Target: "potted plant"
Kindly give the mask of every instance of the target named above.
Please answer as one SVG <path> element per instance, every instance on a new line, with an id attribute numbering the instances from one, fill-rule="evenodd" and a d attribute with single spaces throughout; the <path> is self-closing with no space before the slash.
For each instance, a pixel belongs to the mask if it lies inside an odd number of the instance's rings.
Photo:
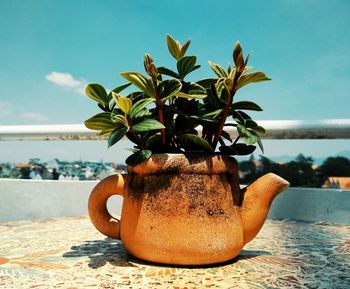
<path id="1" fill-rule="evenodd" d="M 255 236 L 265 220 L 272 198 L 288 186 L 287 182 L 273 174 L 266 175 L 244 190 L 239 189 L 237 161 L 230 156 L 251 154 L 258 145 L 262 151 L 263 147 L 260 137 L 266 131 L 248 115 L 246 111 L 261 111 L 261 107 L 250 101 L 234 101 L 237 91 L 250 83 L 271 80 L 263 72 L 252 72 L 248 64 L 250 53 L 245 59 L 240 43 L 236 43 L 233 50 L 233 66 L 226 69 L 209 61 L 214 77 L 193 82 L 188 80 L 188 74 L 200 68 L 196 56 L 186 56 L 191 40 L 182 45 L 167 34 L 167 47 L 176 63 L 176 70 L 156 65 L 149 53 L 144 56 L 145 75 L 134 71 L 120 73 L 128 81 L 109 92 L 100 84 L 88 84 L 86 94 L 97 103 L 102 111 L 84 122 L 86 126 L 108 137 L 108 147 L 112 146 L 124 137 L 134 143 L 131 155 L 126 159 L 128 174 L 109 177 L 97 185 L 90 196 L 89 205 L 90 217 L 96 228 L 106 235 L 121 238 L 126 249 L 136 257 L 155 262 L 177 264 L 207 264 L 225 261 L 236 256 L 245 244 Z M 124 197 L 121 221 L 112 222 L 106 207 L 106 200 L 113 194 L 120 194 Z M 233 140 L 226 129 L 230 125 L 238 131 L 238 136 Z M 133 85 L 137 90 L 122 95 L 122 91 Z"/>

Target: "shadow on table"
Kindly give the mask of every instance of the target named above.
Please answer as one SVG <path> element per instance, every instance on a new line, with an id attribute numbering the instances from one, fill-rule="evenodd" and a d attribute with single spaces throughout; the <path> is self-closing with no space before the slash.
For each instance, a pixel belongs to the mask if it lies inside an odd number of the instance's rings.
<path id="1" fill-rule="evenodd" d="M 120 241 L 115 239 L 107 238 L 103 240 L 99 240 L 85 241 L 83 244 L 72 246 L 70 251 L 63 254 L 63 257 L 68 258 L 89 257 L 89 267 L 94 268 L 100 268 L 108 263 L 115 266 L 124 267 L 134 267 L 138 265 L 144 265 L 148 266 L 151 265 L 161 267 L 170 267 L 168 265 L 152 263 L 135 258 L 127 253 Z M 270 253 L 265 251 L 249 251 L 243 250 L 240 255 L 228 261 L 222 263 L 196 266 L 175 266 L 181 268 L 210 268 L 230 265 L 242 260 L 246 260 L 260 256 L 266 255 L 270 255 Z M 172 267 L 175 265 L 169 265 Z"/>
<path id="2" fill-rule="evenodd" d="M 63 254 L 63 257 L 70 258 L 89 257 L 89 267 L 94 268 L 98 268 L 103 266 L 109 263 L 115 266 L 124 267 L 131 267 L 135 266 L 129 262 L 134 260 L 126 251 L 122 245 L 120 241 L 111 238 L 107 238 L 103 240 L 96 240 L 86 241 L 82 244 L 72 246 L 70 251 Z"/>
<path id="3" fill-rule="evenodd" d="M 234 258 L 224 262 L 215 264 L 204 265 L 194 266 L 190 266 L 190 268 L 210 268 L 226 266 L 232 265 L 240 261 L 248 260 L 253 259 L 257 257 L 265 256 L 269 256 L 272 254 L 271 253 L 267 251 L 253 250 L 242 250 L 238 256 Z M 184 267 L 189 267 L 187 266 L 186 266 Z"/>

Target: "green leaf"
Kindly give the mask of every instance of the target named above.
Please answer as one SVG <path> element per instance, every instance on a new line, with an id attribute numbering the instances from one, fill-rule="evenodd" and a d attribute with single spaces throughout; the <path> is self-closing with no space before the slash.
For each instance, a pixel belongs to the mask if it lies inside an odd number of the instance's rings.
<path id="1" fill-rule="evenodd" d="M 173 57 L 177 60 L 179 60 L 181 57 L 181 47 L 180 43 L 173 38 L 168 34 L 167 34 L 166 38 L 167 42 L 167 46 L 169 51 Z"/>
<path id="2" fill-rule="evenodd" d="M 265 128 L 263 128 L 263 127 L 258 125 L 258 126 L 253 127 L 252 129 L 258 133 L 265 134 L 266 132 Z"/>
<path id="3" fill-rule="evenodd" d="M 181 79 L 184 79 L 187 74 L 191 72 L 194 67 L 196 63 L 197 58 L 194 56 L 184 56 L 186 57 L 182 57 L 177 63 L 177 68 Z"/>
<path id="4" fill-rule="evenodd" d="M 138 135 L 132 133 L 131 134 L 129 130 L 128 133 L 126 135 L 127 139 L 131 141 L 132 143 L 136 144 L 140 143 L 140 139 Z M 136 151 L 138 150 L 135 148 L 131 148 L 134 149 Z M 138 147 L 137 145 L 136 147 Z"/>
<path id="5" fill-rule="evenodd" d="M 146 148 L 151 150 L 158 149 L 162 146 L 162 136 L 158 134 L 152 136 L 147 140 L 146 144 Z"/>
<path id="6" fill-rule="evenodd" d="M 147 53 L 146 52 L 144 59 L 144 67 L 148 75 L 154 80 L 156 80 L 158 77 L 158 71 L 154 63 L 154 61 L 151 56 Z"/>
<path id="7" fill-rule="evenodd" d="M 146 108 L 142 110 L 141 110 L 136 114 L 138 115 L 135 115 L 133 119 L 134 121 L 142 119 L 144 119 L 152 117 L 152 112 Z"/>
<path id="8" fill-rule="evenodd" d="M 190 118 L 198 120 L 204 122 L 215 123 L 219 122 L 217 120 L 212 118 L 200 116 L 195 115 L 191 115 Z"/>
<path id="9" fill-rule="evenodd" d="M 237 129 L 241 138 L 242 138 L 247 145 L 251 145 L 257 142 L 258 138 L 258 136 L 253 133 L 245 127 L 243 125 L 239 124 L 237 125 Z"/>
<path id="10" fill-rule="evenodd" d="M 128 126 L 128 122 L 125 116 L 120 114 L 115 115 L 113 117 L 114 121 L 121 124 L 125 126 Z"/>
<path id="11" fill-rule="evenodd" d="M 222 111 L 222 109 L 217 109 L 217 110 L 210 112 L 207 113 L 201 116 L 205 117 L 211 117 L 215 118 L 220 115 L 220 114 Z"/>
<path id="12" fill-rule="evenodd" d="M 225 104 L 227 101 L 227 100 L 229 93 L 227 86 L 225 85 L 225 81 L 228 79 L 223 78 L 219 78 L 215 86 L 217 93 L 218 96 L 221 102 L 222 100 Z"/>
<path id="13" fill-rule="evenodd" d="M 244 124 L 244 122 L 245 122 L 243 117 L 242 117 L 240 113 L 234 110 L 230 110 L 230 114 L 231 113 L 233 118 L 236 122 L 240 124 Z"/>
<path id="14" fill-rule="evenodd" d="M 109 101 L 106 90 L 105 91 L 104 87 L 99 84 L 95 83 L 91 83 L 93 84 L 88 84 L 85 91 L 86 95 L 100 104 L 108 106 L 109 102 Z"/>
<path id="15" fill-rule="evenodd" d="M 133 167 L 137 165 L 150 158 L 152 154 L 152 151 L 150 150 L 140 150 L 131 155 L 126 159 L 126 164 Z"/>
<path id="16" fill-rule="evenodd" d="M 180 141 L 183 147 L 188 151 L 194 150 L 195 151 L 200 150 L 206 152 L 213 152 L 214 150 L 213 148 L 207 141 L 200 137 L 196 135 L 190 134 L 184 134 L 180 136 Z"/>
<path id="17" fill-rule="evenodd" d="M 258 124 L 254 121 L 251 119 L 247 119 L 245 122 L 245 127 L 248 128 L 253 128 L 258 126 Z"/>
<path id="18" fill-rule="evenodd" d="M 158 67 L 158 72 L 162 74 L 170 76 L 176 78 L 180 78 L 180 75 L 177 73 L 167 68 L 163 67 Z"/>
<path id="19" fill-rule="evenodd" d="M 252 119 L 251 118 L 249 115 L 242 111 L 235 111 L 237 110 L 230 109 L 230 113 L 231 113 L 233 118 L 238 122 L 242 124 L 244 124 L 246 120 Z"/>
<path id="20" fill-rule="evenodd" d="M 208 89 L 217 82 L 217 79 L 209 78 L 211 79 L 205 79 L 195 82 L 199 85 L 207 89 Z"/>
<path id="21" fill-rule="evenodd" d="M 238 124 L 237 127 L 238 132 L 240 137 L 246 137 L 246 136 L 249 132 L 242 124 Z"/>
<path id="22" fill-rule="evenodd" d="M 245 61 L 244 65 L 246 70 L 247 66 L 251 53 L 249 52 L 245 60 Z M 248 71 L 250 69 L 249 67 Z"/>
<path id="23" fill-rule="evenodd" d="M 102 113 L 97 114 L 90 118 L 84 122 L 86 127 L 92 130 L 100 130 L 111 129 L 115 129 L 116 125 L 111 119 L 111 117 L 110 113 L 106 112 L 102 112 Z"/>
<path id="24" fill-rule="evenodd" d="M 231 79 L 232 83 L 233 82 L 235 81 L 236 73 L 236 67 L 234 67 L 228 74 L 228 78 Z"/>
<path id="25" fill-rule="evenodd" d="M 122 91 L 126 88 L 130 86 L 131 84 L 132 83 L 128 83 L 118 86 L 111 91 L 108 95 L 108 102 L 110 102 L 111 101 L 113 97 L 112 96 L 112 92 L 116 93 L 120 93 Z"/>
<path id="26" fill-rule="evenodd" d="M 159 121 L 152 119 L 146 119 L 132 126 L 132 130 L 137 133 L 150 131 L 153 130 L 161 129 L 165 128 L 163 124 L 162 125 Z"/>
<path id="27" fill-rule="evenodd" d="M 174 96 L 181 90 L 182 86 L 181 82 L 179 80 L 175 79 L 170 79 L 172 80 L 166 80 L 162 82 L 163 88 L 161 95 L 162 100 L 165 101 L 166 99 L 170 99 Z"/>
<path id="28" fill-rule="evenodd" d="M 117 125 L 112 129 L 107 129 L 100 131 L 101 132 L 97 135 L 102 136 L 108 136 L 112 133 L 115 128 L 119 126 L 119 124 Z"/>
<path id="29" fill-rule="evenodd" d="M 262 134 L 266 133 L 266 130 L 261 126 L 260 126 L 254 121 L 250 119 L 246 119 L 248 120 L 245 120 L 245 127 L 250 129 L 256 132 L 256 133 L 260 133 Z"/>
<path id="30" fill-rule="evenodd" d="M 260 137 L 258 135 L 257 142 L 262 152 L 264 153 L 264 149 L 263 144 Z"/>
<path id="31" fill-rule="evenodd" d="M 228 94 L 229 93 L 233 90 L 232 89 L 234 84 L 233 85 L 233 80 L 229 78 L 225 78 L 227 79 L 224 79 L 223 83 Z"/>
<path id="32" fill-rule="evenodd" d="M 209 107 L 217 108 L 221 108 L 226 104 L 223 100 L 219 98 L 218 93 L 216 87 L 216 85 L 211 85 L 210 89 L 207 90 L 208 96 L 205 100 L 204 102 L 209 105 Z"/>
<path id="33" fill-rule="evenodd" d="M 197 65 L 193 66 L 193 68 L 189 71 L 191 72 L 195 70 L 200 68 L 202 66 L 200 65 Z"/>
<path id="34" fill-rule="evenodd" d="M 202 99 L 206 97 L 207 97 L 207 95 L 201 94 L 189 94 L 181 92 L 179 92 L 175 95 L 178 97 L 190 99 Z"/>
<path id="35" fill-rule="evenodd" d="M 112 90 L 114 93 L 120 93 L 122 91 L 126 88 L 130 86 L 131 84 L 132 83 L 128 83 L 118 86 Z"/>
<path id="36" fill-rule="evenodd" d="M 202 99 L 207 97 L 206 89 L 196 83 L 192 83 L 186 88 L 188 89 L 188 93 L 181 92 L 176 93 L 176 96 L 184 98 L 192 99 L 196 98 L 197 99 Z"/>
<path id="37" fill-rule="evenodd" d="M 121 127 L 116 129 L 110 134 L 110 135 L 108 139 L 108 148 L 115 144 L 116 143 L 122 138 L 124 137 L 128 130 L 128 128 L 124 126 Z"/>
<path id="38" fill-rule="evenodd" d="M 132 101 L 128 98 L 122 96 L 116 93 L 112 92 L 112 97 L 113 97 L 115 102 L 120 109 L 126 114 L 124 115 L 129 115 L 130 111 L 132 107 Z"/>
<path id="39" fill-rule="evenodd" d="M 256 146 L 250 145 L 239 143 L 240 144 L 236 144 L 233 146 L 236 152 L 235 154 L 238 155 L 248 155 L 254 152 L 256 148 Z"/>
<path id="40" fill-rule="evenodd" d="M 219 149 L 222 154 L 229 155 L 235 155 L 236 153 L 236 152 L 232 146 L 229 146 L 223 145 L 219 147 Z"/>
<path id="41" fill-rule="evenodd" d="M 180 54 L 182 58 L 185 54 L 191 42 L 191 40 L 188 40 L 181 48 L 180 53 Z"/>
<path id="42" fill-rule="evenodd" d="M 250 132 L 256 136 L 256 141 L 258 144 L 262 152 L 263 153 L 264 153 L 264 149 L 263 144 L 261 140 L 261 138 L 257 131 L 252 131 Z"/>
<path id="43" fill-rule="evenodd" d="M 133 92 L 129 94 L 128 94 L 127 98 L 130 98 L 131 99 L 133 103 L 135 103 L 139 100 L 144 99 L 146 96 L 144 92 L 140 91 L 137 91 Z"/>
<path id="44" fill-rule="evenodd" d="M 242 75 L 239 79 L 237 85 L 236 90 L 237 90 L 245 86 L 250 83 L 254 83 L 259 82 L 271 80 L 270 78 L 266 76 L 263 72 L 253 72 L 251 73 Z"/>
<path id="45" fill-rule="evenodd" d="M 130 113 L 131 118 L 134 119 L 138 117 L 140 117 L 140 115 L 139 115 L 142 110 L 144 110 L 147 105 L 155 101 L 153 98 L 147 98 L 137 101 L 132 107 Z"/>
<path id="46" fill-rule="evenodd" d="M 220 78 L 224 78 L 228 77 L 228 75 L 224 68 L 221 66 L 217 64 L 213 63 L 210 61 L 208 61 L 208 62 L 212 69 L 215 74 Z"/>
<path id="47" fill-rule="evenodd" d="M 146 77 L 141 74 L 137 72 L 122 72 L 121 75 L 127 80 L 131 83 L 133 84 L 141 90 L 146 94 L 151 97 L 155 98 L 155 89 L 151 79 L 146 78 Z"/>
<path id="48" fill-rule="evenodd" d="M 183 111 L 178 109 L 173 108 L 175 107 L 169 106 L 166 108 L 169 112 L 170 111 L 174 114 L 172 115 L 177 115 L 182 117 L 183 118 L 188 119 L 188 115 Z M 170 115 L 169 113 L 168 115 Z"/>
<path id="49" fill-rule="evenodd" d="M 242 72 L 243 68 L 244 68 L 245 62 L 243 56 L 243 52 L 240 44 L 237 40 L 237 42 L 234 48 L 233 53 L 233 58 L 237 71 L 238 72 Z"/>
<path id="50" fill-rule="evenodd" d="M 227 140 L 231 142 L 232 142 L 232 140 L 230 134 L 226 131 L 223 130 L 221 133 L 221 136 Z"/>
<path id="51" fill-rule="evenodd" d="M 245 110 L 258 111 L 262 111 L 262 108 L 260 106 L 253 102 L 247 101 L 240 101 L 232 104 L 232 109 L 237 110 Z"/>
<path id="52" fill-rule="evenodd" d="M 240 114 L 245 120 L 252 119 L 248 114 L 242 111 L 237 111 L 239 114 L 240 112 Z"/>
<path id="53" fill-rule="evenodd" d="M 239 143 L 240 144 L 236 144 L 229 146 L 223 146 L 219 147 L 219 149 L 223 154 L 234 155 L 248 155 L 254 152 L 256 148 L 256 146 Z"/>

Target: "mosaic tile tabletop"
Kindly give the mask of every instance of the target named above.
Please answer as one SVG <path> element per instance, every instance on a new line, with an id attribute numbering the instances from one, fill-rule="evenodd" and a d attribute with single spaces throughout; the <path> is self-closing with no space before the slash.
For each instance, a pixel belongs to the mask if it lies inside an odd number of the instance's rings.
<path id="1" fill-rule="evenodd" d="M 170 288 L 174 289 L 207 288 L 252 288 L 257 289 L 270 288 L 306 288 L 329 289 L 334 288 L 345 289 L 350 288 L 350 226 L 319 223 L 307 223 L 291 221 L 280 221 L 268 220 L 257 238 L 245 247 L 240 256 L 228 262 L 214 266 L 198 267 L 171 267 L 143 262 L 127 254 L 119 241 L 106 238 L 95 230 L 87 217 L 68 217 L 48 220 L 11 222 L 0 224 L 0 288 L 64 288 L 68 289 L 85 288 L 117 289 L 122 288 Z"/>

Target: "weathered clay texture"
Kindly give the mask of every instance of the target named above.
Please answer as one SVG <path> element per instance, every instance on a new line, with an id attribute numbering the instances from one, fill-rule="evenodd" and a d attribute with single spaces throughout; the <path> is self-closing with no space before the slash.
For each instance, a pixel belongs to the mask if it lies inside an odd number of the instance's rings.
<path id="1" fill-rule="evenodd" d="M 270 174 L 262 178 L 260 182 L 242 191 L 239 188 L 237 163 L 233 158 L 215 155 L 207 157 L 192 155 L 155 154 L 147 161 L 135 167 L 129 167 L 129 174 L 125 176 L 116 176 L 110 177 L 100 183 L 91 194 L 89 205 L 89 210 L 92 221 L 101 232 L 109 236 L 121 238 L 126 249 L 136 257 L 146 260 L 161 263 L 187 265 L 209 264 L 226 261 L 238 255 L 244 244 L 252 239 L 257 233 L 266 218 L 269 207 L 274 196 L 286 188 L 288 183 L 275 175 Z M 106 214 L 105 203 L 111 194 L 120 194 L 124 196 L 121 221 L 117 226 L 111 226 L 111 218 Z"/>

